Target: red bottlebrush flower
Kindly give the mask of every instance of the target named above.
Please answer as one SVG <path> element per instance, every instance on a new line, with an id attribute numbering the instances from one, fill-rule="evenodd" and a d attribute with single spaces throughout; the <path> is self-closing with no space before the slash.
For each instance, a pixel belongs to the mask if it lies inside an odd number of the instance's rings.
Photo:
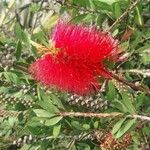
<path id="1" fill-rule="evenodd" d="M 113 39 L 111 35 L 105 32 L 99 31 L 95 28 L 90 28 L 81 26 L 64 24 L 65 23 L 59 22 L 56 27 L 53 34 L 52 38 L 55 44 L 55 48 L 59 48 L 69 55 L 68 56 L 75 58 L 73 59 L 84 60 L 89 61 L 93 63 L 101 62 L 105 59 L 112 56 L 117 53 L 118 53 L 118 44 L 117 40 Z"/>
<path id="2" fill-rule="evenodd" d="M 94 92 L 94 90 L 98 90 L 99 88 L 98 76 L 96 75 L 100 75 L 100 74 L 108 77 L 109 76 L 105 70 L 100 65 L 94 66 L 93 67 L 95 67 L 95 72 L 93 69 L 92 71 L 92 65 L 90 68 L 90 66 L 83 63 L 77 64 L 76 62 L 72 61 L 64 62 L 64 60 L 60 60 L 63 58 L 55 57 L 51 56 L 53 55 L 48 54 L 46 55 L 35 62 L 31 65 L 29 69 L 30 73 L 34 76 L 36 80 L 41 82 L 43 84 L 49 86 L 53 86 L 61 90 L 67 91 L 74 92 L 78 94 L 84 94 Z"/>
<path id="3" fill-rule="evenodd" d="M 30 72 L 36 80 L 42 83 L 47 86 L 53 86 L 59 89 L 64 91 L 73 92 L 79 94 L 87 94 L 92 93 L 98 90 L 100 86 L 99 85 L 99 79 L 98 81 L 99 76 L 103 76 L 105 78 L 110 78 L 110 72 L 106 71 L 103 65 L 103 62 L 105 59 L 113 57 L 113 55 L 117 53 L 117 42 L 109 35 L 103 32 L 101 32 L 93 28 L 89 28 L 75 25 L 66 24 L 59 22 L 56 27 L 52 36 L 52 41 L 54 44 L 52 48 L 57 50 L 57 53 L 54 55 L 50 53 L 46 55 L 39 59 L 30 66 L 29 69 Z"/>

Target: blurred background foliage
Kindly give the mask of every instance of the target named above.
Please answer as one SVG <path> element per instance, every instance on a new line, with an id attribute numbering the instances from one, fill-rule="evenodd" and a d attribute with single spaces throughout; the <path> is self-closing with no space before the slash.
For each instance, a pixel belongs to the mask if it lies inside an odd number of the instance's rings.
<path id="1" fill-rule="evenodd" d="M 150 149 L 150 124 L 146 121 L 126 118 L 127 114 L 137 114 L 149 116 L 150 110 L 150 96 L 139 90 L 135 90 L 119 82 L 114 79 L 108 82 L 104 82 L 103 87 L 99 93 L 90 97 L 85 97 L 57 91 L 54 89 L 48 89 L 40 85 L 33 80 L 27 72 L 27 68 L 33 61 L 39 57 L 35 48 L 32 44 L 32 40 L 43 45 L 48 46 L 50 35 L 55 25 L 59 19 L 77 24 L 85 25 L 98 28 L 102 30 L 111 32 L 113 36 L 117 38 L 120 42 L 120 47 L 124 53 L 121 57 L 126 58 L 123 62 L 115 64 L 108 64 L 112 70 L 136 86 L 144 86 L 148 91 L 150 87 L 150 0 L 138 0 L 133 9 L 128 9 L 137 1 L 133 0 L 0 0 L 0 105 L 0 149 L 10 149 L 14 150 L 18 149 L 25 150 L 29 149 L 32 150 L 38 149 L 43 150 L 66 150 L 119 150 L 123 149 L 136 150 L 146 150 Z M 124 117 L 110 118 L 104 118 L 64 117 L 56 114 L 62 111 L 71 112 L 91 112 L 104 113 L 119 112 L 124 113 Z M 120 18 L 124 12 L 128 13 L 120 20 Z"/>

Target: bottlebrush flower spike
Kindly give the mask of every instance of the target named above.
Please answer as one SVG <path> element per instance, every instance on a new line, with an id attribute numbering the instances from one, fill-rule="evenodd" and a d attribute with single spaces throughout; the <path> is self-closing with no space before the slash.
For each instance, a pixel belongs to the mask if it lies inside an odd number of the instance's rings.
<path id="1" fill-rule="evenodd" d="M 112 38 L 112 36 L 108 33 L 100 31 L 95 28 L 91 28 L 80 26 L 74 25 L 72 24 L 70 25 L 60 22 L 56 25 L 56 27 L 52 36 L 52 40 L 54 41 L 56 49 L 57 48 L 59 48 L 65 52 L 63 53 L 67 53 L 69 57 L 74 57 L 74 59 L 83 60 L 89 61 L 93 63 L 101 62 L 105 59 L 117 53 L 118 53 L 118 41 Z"/>
<path id="2" fill-rule="evenodd" d="M 29 71 L 36 80 L 49 87 L 53 86 L 61 90 L 71 92 L 78 94 L 84 95 L 92 93 L 96 91 L 100 88 L 99 83 L 99 77 L 110 78 L 111 76 L 109 72 L 104 68 L 103 63 L 104 60 L 114 57 L 118 52 L 118 45 L 117 41 L 112 38 L 111 35 L 105 33 L 97 30 L 95 28 L 91 28 L 59 22 L 56 27 L 52 36 L 53 49 L 57 49 L 57 53 L 53 54 L 52 52 L 47 53 L 41 58 L 36 61 L 29 67 Z"/>

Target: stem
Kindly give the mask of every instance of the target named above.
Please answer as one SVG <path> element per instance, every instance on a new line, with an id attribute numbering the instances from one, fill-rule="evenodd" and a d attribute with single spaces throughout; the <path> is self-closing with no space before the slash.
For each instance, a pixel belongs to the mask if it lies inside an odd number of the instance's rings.
<path id="1" fill-rule="evenodd" d="M 94 113 L 88 112 L 90 113 L 86 112 L 88 113 L 82 112 L 61 112 L 57 113 L 57 114 L 64 117 L 70 116 L 69 117 L 73 116 L 71 117 L 88 117 L 103 118 L 112 118 L 122 116 L 125 114 L 117 112 L 109 113 Z M 138 119 L 144 121 L 150 121 L 150 117 L 141 115 L 132 114 L 130 115 L 124 116 L 128 118 L 133 118 Z"/>
<path id="2" fill-rule="evenodd" d="M 126 72 L 135 74 L 140 75 L 142 75 L 144 77 L 150 77 L 150 69 L 140 69 L 142 70 L 136 69 L 131 69 L 127 70 L 123 70 L 120 72 L 125 73 Z"/>
<path id="3" fill-rule="evenodd" d="M 40 2 L 40 0 L 39 0 L 35 2 L 31 2 L 27 4 L 24 4 L 26 5 L 19 7 L 21 8 L 16 9 L 18 10 L 18 14 L 19 14 L 25 9 L 30 7 L 31 5 L 31 4 Z M 12 18 L 9 19 L 11 20 L 9 20 L 5 23 L 1 25 L 6 25 L 10 23 L 15 19 L 16 19 L 16 13 Z"/>
<path id="4" fill-rule="evenodd" d="M 97 13 L 95 14 L 99 14 L 104 11 L 102 9 L 101 11 L 89 9 L 82 7 L 78 6 L 75 4 L 71 4 L 70 2 L 66 1 L 64 3 L 59 0 L 54 0 L 61 5 L 68 7 L 75 8 L 73 9 L 84 11 L 82 12 L 86 12 L 94 14 Z"/>
<path id="5" fill-rule="evenodd" d="M 126 85 L 130 87 L 134 90 L 139 91 L 141 91 L 147 94 L 148 95 L 150 95 L 150 89 L 149 88 L 145 88 L 145 87 L 138 85 L 134 85 L 136 84 L 126 81 L 123 77 L 119 77 L 118 75 L 112 73 L 111 75 L 112 77 L 113 78 L 120 82 L 121 82 Z"/>
<path id="6" fill-rule="evenodd" d="M 143 121 L 150 121 L 150 117 L 146 116 L 138 115 L 128 115 L 127 117 L 131 118 L 135 118 L 139 119 Z"/>
<path id="7" fill-rule="evenodd" d="M 15 68 L 20 70 L 26 73 L 28 73 L 28 69 L 26 67 L 16 64 L 15 63 L 14 68 Z"/>
<path id="8" fill-rule="evenodd" d="M 33 35 L 33 32 L 36 26 L 38 19 L 38 12 L 36 15 L 34 24 L 31 31 Z M 40 6 L 39 10 L 41 10 L 44 2 L 44 0 L 42 0 L 40 4 Z M 31 19 L 32 21 L 32 17 L 30 17 Z"/>
<path id="9" fill-rule="evenodd" d="M 130 6 L 130 7 L 126 9 L 126 10 L 114 23 L 109 27 L 108 32 L 110 32 L 117 24 L 121 22 L 126 15 L 138 4 L 141 0 L 137 0 L 131 5 Z"/>
<path id="10" fill-rule="evenodd" d="M 64 117 L 68 116 L 81 117 L 88 117 L 103 118 L 110 118 L 117 117 L 121 115 L 123 114 L 121 113 L 116 112 L 112 113 L 108 114 L 110 113 L 94 113 L 88 112 L 90 113 L 78 112 L 60 112 L 57 114 Z"/>

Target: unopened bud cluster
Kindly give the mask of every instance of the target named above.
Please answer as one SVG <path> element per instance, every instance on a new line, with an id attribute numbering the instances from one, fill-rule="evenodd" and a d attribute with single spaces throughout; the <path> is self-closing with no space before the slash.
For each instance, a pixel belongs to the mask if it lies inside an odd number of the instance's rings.
<path id="1" fill-rule="evenodd" d="M 78 141 L 81 140 L 85 141 L 83 140 L 88 140 L 92 141 L 95 140 L 95 136 L 94 136 L 93 132 L 89 133 L 82 133 L 78 135 L 75 135 L 75 139 Z"/>
<path id="2" fill-rule="evenodd" d="M 2 103 L 7 104 L 15 104 L 20 103 L 27 107 L 33 107 L 33 105 L 35 102 L 31 100 L 27 100 L 24 98 L 19 98 L 14 96 L 10 96 L 10 95 L 4 93 L 0 93 L 0 104 L 4 104 Z"/>
<path id="3" fill-rule="evenodd" d="M 130 134 L 123 135 L 125 136 L 121 139 L 115 139 L 111 133 L 107 133 L 102 139 L 101 141 L 100 148 L 104 150 L 126 150 L 131 143 L 132 142 L 132 138 Z"/>
<path id="4" fill-rule="evenodd" d="M 82 106 L 91 110 L 92 111 L 102 111 L 107 109 L 109 105 L 107 100 L 103 100 L 103 99 L 99 97 L 95 97 L 95 98 L 91 96 L 81 96 L 74 94 L 76 95 L 71 95 L 68 99 L 69 104 L 71 105 Z"/>
<path id="5" fill-rule="evenodd" d="M 112 80 L 113 83 L 116 88 L 119 92 L 123 91 L 126 92 L 128 88 L 129 90 L 130 87 L 125 85 L 122 83 L 115 80 Z"/>
<path id="6" fill-rule="evenodd" d="M 48 139 L 54 139 L 54 137 L 52 136 L 39 137 L 30 135 L 24 135 L 18 139 L 13 141 L 11 145 L 11 146 L 20 148 L 22 146 L 25 144 L 32 144 L 36 142 L 41 141 Z M 91 133 L 82 133 L 78 135 L 68 136 L 58 136 L 57 138 L 61 140 L 65 139 L 69 139 L 72 138 L 78 141 L 81 140 L 85 141 L 86 140 L 91 140 L 91 141 L 95 140 L 95 137 L 93 136 L 93 132 Z"/>
<path id="7" fill-rule="evenodd" d="M 36 88 L 31 86 L 32 85 L 25 85 L 27 84 L 19 85 L 15 84 L 11 82 L 5 81 L 7 80 L 1 80 L 0 78 L 0 85 L 7 87 L 16 88 L 14 89 L 18 90 L 23 94 L 31 93 L 34 97 L 35 96 L 37 95 L 36 90 Z"/>
<path id="8" fill-rule="evenodd" d="M 31 87 L 31 85 L 25 85 L 25 84 L 20 87 L 20 92 L 24 93 L 22 94 L 32 93 L 33 97 L 34 96 L 36 95 L 36 91 L 35 87 Z"/>
<path id="9" fill-rule="evenodd" d="M 33 143 L 37 141 L 36 138 L 35 138 L 31 135 L 26 135 L 21 137 L 17 140 L 13 141 L 13 144 L 12 142 L 11 147 L 15 147 L 19 148 L 25 144 L 29 144 Z"/>
<path id="10" fill-rule="evenodd" d="M 11 111 L 0 109 L 0 117 L 5 117 L 3 118 L 12 117 L 17 117 L 18 116 L 20 112 Z"/>
<path id="11" fill-rule="evenodd" d="M 4 48 L 3 52 L 0 53 L 0 67 L 4 68 L 4 70 L 7 70 L 11 68 L 15 62 L 14 51 L 15 53 L 15 48 L 12 46 L 8 46 L 8 44 L 5 44 L 3 50 Z"/>
<path id="12" fill-rule="evenodd" d="M 112 80 L 112 81 L 114 85 L 118 91 L 119 93 L 124 92 L 126 92 L 128 95 L 130 99 L 131 101 L 133 97 L 132 94 L 133 93 L 128 92 L 132 89 L 130 87 L 125 85 L 122 83 L 115 80 Z"/>

